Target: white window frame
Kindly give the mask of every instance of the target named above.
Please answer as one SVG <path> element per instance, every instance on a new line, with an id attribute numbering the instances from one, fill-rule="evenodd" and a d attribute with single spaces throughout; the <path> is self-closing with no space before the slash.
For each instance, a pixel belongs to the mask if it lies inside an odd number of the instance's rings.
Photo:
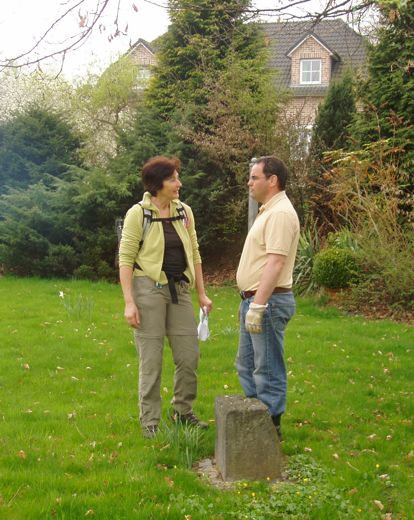
<path id="1" fill-rule="evenodd" d="M 300 83 L 303 84 L 321 84 L 322 74 L 322 60 L 320 59 L 301 59 L 300 62 Z M 312 72 L 316 72 L 318 70 L 313 70 L 312 67 L 312 63 L 316 61 L 319 65 L 319 79 L 316 81 L 312 81 L 312 79 L 309 81 L 304 81 L 303 76 L 303 72 L 309 72 L 312 76 Z M 303 65 L 306 61 L 311 63 L 311 67 L 309 71 L 303 71 Z"/>
<path id="2" fill-rule="evenodd" d="M 151 75 L 151 70 L 148 68 L 150 67 L 140 67 L 138 70 L 137 74 L 137 78 L 142 81 L 147 81 L 150 79 Z"/>

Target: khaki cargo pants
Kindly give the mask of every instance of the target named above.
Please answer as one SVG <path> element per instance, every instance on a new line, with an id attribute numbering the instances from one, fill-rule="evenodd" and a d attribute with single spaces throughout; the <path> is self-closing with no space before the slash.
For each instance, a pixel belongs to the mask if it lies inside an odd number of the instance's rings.
<path id="1" fill-rule="evenodd" d="M 161 399 L 160 390 L 164 337 L 167 336 L 175 365 L 173 407 L 179 414 L 186 414 L 192 411 L 192 405 L 197 393 L 197 376 L 196 372 L 199 358 L 199 353 L 196 322 L 188 284 L 182 281 L 176 284 L 178 299 L 178 304 L 172 304 L 168 285 L 157 287 L 154 281 L 147 277 L 134 277 L 133 284 L 133 295 L 140 314 L 140 327 L 134 330 L 135 342 L 139 358 L 139 379 L 138 388 L 139 398 L 140 420 L 143 426 L 155 425 L 159 423 L 161 414 Z"/>

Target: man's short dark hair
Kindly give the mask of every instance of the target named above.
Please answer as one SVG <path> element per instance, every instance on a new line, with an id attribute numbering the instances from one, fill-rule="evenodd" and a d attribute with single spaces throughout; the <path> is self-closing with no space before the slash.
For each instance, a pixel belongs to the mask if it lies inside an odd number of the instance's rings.
<path id="1" fill-rule="evenodd" d="M 278 185 L 280 190 L 285 190 L 288 176 L 288 171 L 287 167 L 283 161 L 273 156 L 265 156 L 258 158 L 255 162 L 255 164 L 263 163 L 263 172 L 267 178 L 273 175 L 276 175 L 278 179 Z"/>
<path id="2" fill-rule="evenodd" d="M 148 160 L 143 167 L 142 174 L 143 185 L 145 190 L 151 193 L 152 196 L 156 196 L 157 192 L 162 189 L 164 180 L 171 177 L 175 171 L 179 171 L 181 164 L 179 159 L 175 157 L 156 156 Z"/>

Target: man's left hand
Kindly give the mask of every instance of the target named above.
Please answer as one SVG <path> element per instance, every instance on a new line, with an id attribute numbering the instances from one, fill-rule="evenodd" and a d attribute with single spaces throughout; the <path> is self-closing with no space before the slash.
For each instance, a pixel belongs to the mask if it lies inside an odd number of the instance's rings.
<path id="1" fill-rule="evenodd" d="M 253 303 L 250 303 L 248 312 L 246 314 L 245 323 L 245 327 L 247 331 L 251 334 L 258 334 L 262 332 L 262 327 L 263 315 L 268 305 L 264 305 Z"/>

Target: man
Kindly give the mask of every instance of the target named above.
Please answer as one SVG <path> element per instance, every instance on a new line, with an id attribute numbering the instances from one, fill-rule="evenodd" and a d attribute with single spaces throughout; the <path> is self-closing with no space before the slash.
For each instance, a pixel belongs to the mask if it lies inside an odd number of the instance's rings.
<path id="1" fill-rule="evenodd" d="M 292 290 L 292 277 L 300 230 L 298 216 L 285 192 L 288 171 L 286 165 L 274 156 L 266 156 L 258 159 L 252 167 L 248 183 L 250 195 L 262 205 L 246 239 L 237 272 L 237 283 L 242 299 L 240 307 L 240 333 L 239 346 L 236 363 L 240 382 L 247 397 L 260 399 L 268 408 L 280 440 L 281 440 L 281 417 L 285 410 L 286 402 L 287 377 L 284 359 L 284 331 L 288 322 L 295 312 L 295 302 Z"/>

